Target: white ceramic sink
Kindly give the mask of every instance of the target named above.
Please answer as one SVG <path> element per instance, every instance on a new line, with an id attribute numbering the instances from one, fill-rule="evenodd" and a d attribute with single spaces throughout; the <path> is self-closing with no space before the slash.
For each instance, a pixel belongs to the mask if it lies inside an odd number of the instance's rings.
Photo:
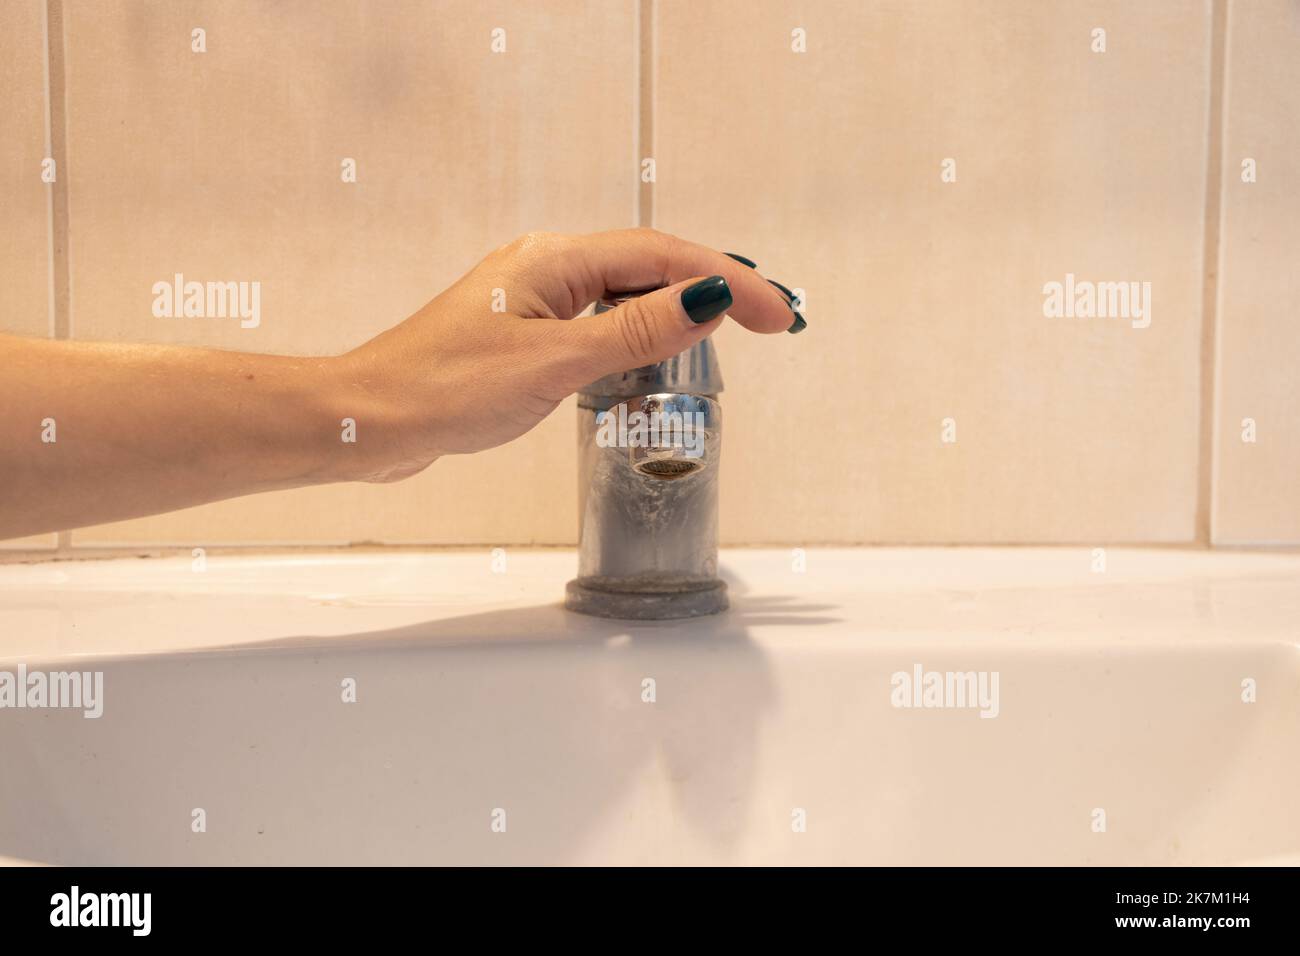
<path id="1" fill-rule="evenodd" d="M 0 709 L 0 858 L 65 864 L 306 863 L 519 863 L 1206 864 L 1298 861 L 1300 838 L 1300 555 L 1111 549 L 1099 574 L 1090 549 L 892 549 L 809 551 L 801 574 L 790 551 L 723 552 L 734 607 L 726 616 L 683 623 L 633 624 L 576 617 L 558 605 L 576 562 L 571 552 L 509 552 L 500 574 L 487 553 L 352 552 L 209 558 L 201 571 L 187 557 L 0 566 L 0 671 L 103 671 L 103 717 L 88 720 L 78 709 Z M 899 707 L 892 675 L 935 672 L 997 672 L 997 716 L 969 707 Z M 194 809 L 204 810 L 207 832 L 193 832 Z M 342 701 L 347 679 L 356 680 L 356 703 Z M 1256 702 L 1243 702 L 1243 681 L 1254 681 Z"/>

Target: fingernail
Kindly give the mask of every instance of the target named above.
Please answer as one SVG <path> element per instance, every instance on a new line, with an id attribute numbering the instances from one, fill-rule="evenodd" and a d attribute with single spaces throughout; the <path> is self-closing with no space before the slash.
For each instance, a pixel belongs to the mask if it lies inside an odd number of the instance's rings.
<path id="1" fill-rule="evenodd" d="M 767 281 L 782 292 L 784 293 L 788 300 L 792 300 L 795 298 L 794 294 L 786 287 L 780 283 L 774 280 L 768 279 Z"/>
<path id="2" fill-rule="evenodd" d="M 724 254 L 742 264 L 752 269 L 756 268 L 756 263 L 748 258 L 738 254 L 728 252 Z"/>
<path id="3" fill-rule="evenodd" d="M 733 298 L 726 280 L 721 276 L 716 275 L 699 281 L 681 292 L 681 303 L 693 323 L 698 324 L 707 323 L 724 312 L 732 305 Z"/>
<path id="4" fill-rule="evenodd" d="M 777 281 L 768 279 L 767 281 L 779 290 L 787 297 L 789 306 L 795 317 L 795 322 L 786 330 L 791 334 L 797 334 L 803 331 L 807 327 L 807 323 L 805 319 L 794 307 L 795 296 L 789 289 Z"/>

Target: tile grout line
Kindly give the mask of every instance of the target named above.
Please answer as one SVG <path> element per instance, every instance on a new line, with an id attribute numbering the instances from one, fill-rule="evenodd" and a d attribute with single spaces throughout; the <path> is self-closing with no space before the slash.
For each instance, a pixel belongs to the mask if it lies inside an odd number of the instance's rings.
<path id="1" fill-rule="evenodd" d="M 68 175 L 66 122 L 66 67 L 64 37 L 64 12 L 62 0 L 47 0 L 46 11 L 47 29 L 46 46 L 48 94 L 47 104 L 50 155 L 55 159 L 56 177 L 51 190 L 52 248 L 54 328 L 57 338 L 70 338 L 72 334 L 69 254 Z"/>
<path id="2" fill-rule="evenodd" d="M 48 204 L 50 338 L 69 339 L 72 335 L 69 253 L 69 203 L 67 149 L 66 84 L 66 66 L 63 0 L 46 0 L 44 17 L 46 118 L 47 155 L 55 161 L 55 181 L 50 185 Z M 64 530 L 56 533 L 56 554 L 66 554 L 72 549 L 72 531 Z"/>
<path id="3" fill-rule="evenodd" d="M 47 254 L 47 302 L 48 338 L 53 339 L 57 337 L 54 270 L 55 253 L 53 195 L 53 188 L 47 188 L 45 192 L 46 198 Z M 50 59 L 49 40 L 50 30 L 48 1 L 42 5 L 43 79 L 44 157 L 49 158 L 53 156 L 51 106 Z"/>
<path id="4" fill-rule="evenodd" d="M 653 158 L 654 146 L 654 89 L 656 0 L 639 0 L 637 41 L 638 71 L 637 132 L 639 154 L 636 158 L 638 191 L 637 196 L 637 226 L 648 227 L 654 225 L 654 182 L 644 182 L 641 164 L 644 159 Z"/>
<path id="5" fill-rule="evenodd" d="M 641 37 L 640 16 L 642 0 L 632 0 L 631 6 L 633 11 L 632 40 L 635 62 L 631 74 L 631 84 L 632 122 L 631 127 L 633 155 L 630 159 L 630 168 L 639 170 L 641 108 L 640 99 L 641 76 L 640 35 Z M 631 222 L 633 226 L 640 225 L 639 175 L 635 182 L 632 197 Z"/>
<path id="6" fill-rule="evenodd" d="M 1220 308 L 1220 280 L 1222 261 L 1222 202 L 1226 183 L 1223 176 L 1226 114 L 1228 0 L 1211 0 L 1210 49 L 1210 98 L 1208 107 L 1205 203 L 1202 270 L 1203 284 L 1199 374 L 1199 432 L 1195 524 L 1195 542 L 1204 547 L 1213 547 L 1214 490 L 1217 468 L 1218 328 Z"/>

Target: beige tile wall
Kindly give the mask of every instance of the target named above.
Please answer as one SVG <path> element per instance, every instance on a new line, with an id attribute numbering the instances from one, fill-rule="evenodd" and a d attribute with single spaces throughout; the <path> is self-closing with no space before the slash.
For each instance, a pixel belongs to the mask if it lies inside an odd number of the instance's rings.
<path id="1" fill-rule="evenodd" d="M 728 328 L 720 337 L 730 455 L 722 489 L 724 527 L 731 540 L 885 542 L 1187 542 L 1194 536 L 1210 20 L 1208 3 L 1016 3 L 723 0 L 658 5 L 655 224 L 747 255 L 788 286 L 805 288 L 810 328 L 800 336 L 765 341 Z M 1154 321 L 1142 331 L 1115 319 L 1044 319 L 1042 286 L 1069 273 L 1090 280 L 1150 280 Z M 1091 53 L 1091 29 L 1107 29 L 1107 52 Z M 955 419 L 957 442 L 940 441 L 944 418 Z M 940 181 L 944 159 L 956 159 L 956 182 Z M 795 29 L 806 30 L 806 54 L 791 51 Z"/>
<path id="2" fill-rule="evenodd" d="M 3 226 L 0 230 L 0 330 L 13 333 L 43 336 L 50 335 L 48 185 L 42 181 L 42 164 L 46 156 L 46 124 L 44 0 L 18 0 L 0 5 L 0 111 L 4 124 L 0 142 L 0 201 L 3 205 Z"/>
<path id="3" fill-rule="evenodd" d="M 1211 62 L 1211 0 L 1123 3 L 820 2 L 643 0 L 652 15 L 653 140 L 638 144 L 638 2 L 320 4 L 112 0 L 64 3 L 73 336 L 310 353 L 340 351 L 407 315 L 497 244 L 529 228 L 587 231 L 636 221 L 638 159 L 652 153 L 659 175 L 648 196 L 655 225 L 755 257 L 769 274 L 807 290 L 809 331 L 762 339 L 728 327 L 718 338 L 728 384 L 723 533 L 728 542 L 1192 541 L 1196 533 L 1198 450 L 1208 427 L 1198 415 Z M 1216 542 L 1300 541 L 1300 428 L 1294 372 L 1300 335 L 1284 310 L 1296 246 L 1295 124 L 1296 5 L 1274 1 L 1233 7 L 1229 40 L 1214 505 Z M 256 497 L 75 532 L 77 546 L 310 542 L 571 543 L 575 530 L 572 405 L 517 443 L 473 458 L 446 460 L 404 485 L 319 488 Z M 42 0 L 16 0 L 0 7 L 1 101 L 10 135 L 0 146 L 6 229 L 0 232 L 1 328 L 42 335 L 49 329 L 47 196 L 37 174 L 44 147 Z M 178 271 L 192 278 L 258 278 L 263 284 L 262 327 L 152 317 L 150 286 Z M 1155 314 L 1146 330 L 1115 319 L 1044 319 L 1042 286 L 1070 272 L 1082 279 L 1151 281 Z M 1238 153 L 1260 159 L 1260 183 L 1237 183 Z M 1243 446 L 1235 422 L 1257 419 L 1260 441 Z M 490 53 L 490 30 L 507 28 L 508 53 Z M 342 158 L 358 160 L 358 184 L 340 182 Z M 206 29 L 208 52 L 190 51 L 193 28 Z M 1107 29 L 1107 52 L 1090 51 L 1094 27 Z M 941 183 L 940 163 L 955 158 L 957 182 Z M 945 417 L 956 419 L 957 443 L 940 441 Z M 806 30 L 807 53 L 790 50 L 794 28 Z"/>
<path id="4" fill-rule="evenodd" d="M 499 244 L 529 229 L 587 231 L 635 224 L 636 3 L 570 0 L 540 4 L 496 2 L 346 4 L 127 0 L 70 6 L 67 27 L 69 146 L 72 177 L 74 335 L 89 339 L 150 340 L 280 352 L 332 353 L 348 349 L 411 313 Z M 567 404 L 536 432 L 504 450 L 440 463 L 414 480 L 393 487 L 340 486 L 268 495 L 79 531 L 77 544 L 299 542 L 566 542 L 575 536 L 574 410 Z M 151 286 L 179 272 L 194 279 L 261 280 L 262 325 L 245 331 L 232 321 L 154 319 Z M 340 164 L 346 156 L 357 160 L 357 184 L 343 184 Z M 207 53 L 191 52 L 191 30 L 206 29 Z M 506 52 L 490 50 L 491 30 L 506 29 Z"/>
<path id="5" fill-rule="evenodd" d="M 1229 8 L 1222 205 L 1222 244 L 1218 332 L 1218 398 L 1213 533 L 1215 543 L 1300 543 L 1300 306 L 1300 127 L 1300 5 L 1290 0 L 1236 0 Z M 1255 160 L 1255 183 L 1243 182 L 1243 161 Z M 1243 441 L 1245 418 L 1254 420 L 1255 442 Z"/>
<path id="6" fill-rule="evenodd" d="M 44 0 L 10 0 L 0 5 L 0 243 L 0 332 L 40 336 L 49 335 L 52 327 L 50 303 L 49 186 L 42 181 L 42 164 L 47 155 L 46 122 Z M 55 546 L 54 534 L 0 542 L 1 550 L 43 549 Z"/>

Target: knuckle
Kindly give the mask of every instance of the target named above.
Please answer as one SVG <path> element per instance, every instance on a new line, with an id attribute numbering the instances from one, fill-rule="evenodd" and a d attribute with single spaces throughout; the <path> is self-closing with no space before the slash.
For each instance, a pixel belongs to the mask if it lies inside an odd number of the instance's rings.
<path id="1" fill-rule="evenodd" d="M 623 304 L 616 312 L 616 326 L 622 346 L 628 360 L 637 361 L 653 353 L 655 342 L 655 325 L 653 312 L 642 299 L 633 299 Z"/>
<path id="2" fill-rule="evenodd" d="M 542 231 L 530 231 L 516 238 L 508 247 L 514 254 L 535 255 L 545 255 L 558 249 L 562 244 L 563 236 L 557 233 Z"/>
<path id="3" fill-rule="evenodd" d="M 642 240 L 661 251 L 665 255 L 670 253 L 680 244 L 681 240 L 673 234 L 667 233 L 652 227 L 637 227 L 634 231 Z"/>

